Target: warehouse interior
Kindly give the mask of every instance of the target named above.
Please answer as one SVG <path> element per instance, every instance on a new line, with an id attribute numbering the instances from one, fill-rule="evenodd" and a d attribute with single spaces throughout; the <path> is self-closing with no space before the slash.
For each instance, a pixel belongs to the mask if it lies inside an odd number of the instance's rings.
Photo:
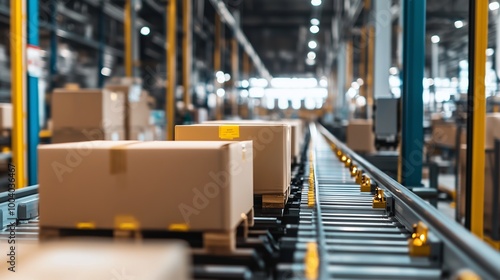
<path id="1" fill-rule="evenodd" d="M 500 1 L 494 0 L 83 0 L 0 0 L 0 239 L 0 279 L 68 280 L 73 279 L 448 279 L 500 279 L 500 49 Z"/>

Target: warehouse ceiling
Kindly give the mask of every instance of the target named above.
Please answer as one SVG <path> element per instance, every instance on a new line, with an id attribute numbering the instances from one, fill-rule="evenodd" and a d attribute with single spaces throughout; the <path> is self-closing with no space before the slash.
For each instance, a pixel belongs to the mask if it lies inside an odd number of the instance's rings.
<path id="1" fill-rule="evenodd" d="M 325 72 L 327 64 L 327 52 L 332 50 L 332 20 L 337 13 L 334 5 L 340 6 L 343 11 L 343 15 L 341 21 L 343 25 L 343 37 L 349 28 L 349 15 L 354 15 L 354 32 L 350 34 L 354 37 L 354 49 L 359 50 L 356 46 L 359 42 L 359 29 L 368 18 L 368 14 L 360 9 L 356 12 L 358 5 L 362 6 L 363 1 L 355 0 L 338 1 L 334 0 L 323 0 L 319 7 L 313 7 L 310 0 L 228 0 L 226 5 L 240 11 L 242 29 L 247 36 L 268 69 L 273 76 L 294 75 L 320 75 Z M 442 0 L 440 1 L 427 1 L 427 14 L 426 25 L 427 35 L 426 62 L 430 66 L 431 47 L 430 36 L 435 35 L 440 36 L 440 62 L 447 65 L 447 72 L 456 74 L 456 68 L 460 60 L 467 59 L 469 0 Z M 306 58 L 309 51 L 307 44 L 312 38 L 318 42 L 316 64 L 311 66 L 306 63 Z M 311 17 L 318 17 L 321 21 L 319 34 L 312 34 L 309 30 Z M 393 0 L 393 13 L 394 25 L 397 24 L 400 11 L 400 0 Z M 495 40 L 494 28 L 491 24 L 495 19 L 490 13 L 490 48 Z M 461 28 L 455 28 L 455 22 L 461 20 L 465 25 Z M 393 65 L 397 65 L 396 51 L 394 50 Z M 392 48 L 397 46 L 397 39 L 393 37 Z M 354 56 L 355 63 L 359 61 L 359 56 L 355 51 Z"/>

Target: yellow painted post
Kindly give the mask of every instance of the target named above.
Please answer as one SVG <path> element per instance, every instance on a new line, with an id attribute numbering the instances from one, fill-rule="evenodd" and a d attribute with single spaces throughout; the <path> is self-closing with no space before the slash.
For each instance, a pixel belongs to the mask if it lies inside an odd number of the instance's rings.
<path id="1" fill-rule="evenodd" d="M 25 118 L 26 114 L 24 101 L 25 95 L 25 80 L 26 76 L 25 65 L 25 54 L 26 44 L 25 40 L 26 20 L 26 13 L 25 1 L 10 1 L 10 32 L 11 62 L 11 94 L 13 109 L 12 152 L 13 150 L 13 164 L 15 167 L 14 176 L 16 188 L 24 188 L 27 181 L 26 174 L 26 150 L 25 127 L 26 122 Z"/>
<path id="2" fill-rule="evenodd" d="M 128 77 L 132 77 L 133 73 L 132 60 L 133 60 L 132 53 L 132 27 L 131 20 L 132 22 L 131 16 L 132 10 L 131 1 L 133 0 L 126 0 L 125 4 L 124 15 L 124 27 L 125 49 L 125 75 Z"/>
<path id="3" fill-rule="evenodd" d="M 186 110 L 191 103 L 191 84 L 192 52 L 192 30 L 191 26 L 192 18 L 192 0 L 183 0 L 183 57 L 183 77 L 184 99 L 184 105 Z"/>
<path id="4" fill-rule="evenodd" d="M 237 41 L 235 37 L 231 41 L 231 59 L 232 77 L 231 76 L 232 84 L 231 104 L 232 110 L 231 109 L 232 116 L 237 116 L 238 114 L 237 93 L 236 86 L 237 88 L 237 83 L 239 79 L 239 46 Z"/>
<path id="5" fill-rule="evenodd" d="M 477 236 L 483 239 L 484 187 L 485 139 L 485 125 L 486 111 L 485 92 L 486 52 L 488 41 L 488 0 L 476 0 L 474 4 L 475 6 L 475 27 L 473 31 L 474 37 L 469 39 L 473 40 L 474 48 L 473 58 L 474 60 L 474 84 L 473 121 L 472 161 L 472 174 L 471 213 L 471 232 Z"/>
<path id="6" fill-rule="evenodd" d="M 221 70 L 221 21 L 220 17 L 217 13 L 215 16 L 214 45 L 214 74 Z M 222 115 L 223 105 L 223 99 L 217 95 L 216 100 L 217 100 L 215 109 L 216 113 L 216 120 L 222 120 L 223 114 Z M 220 86 L 215 78 L 214 87 L 216 91 Z"/>
<path id="7" fill-rule="evenodd" d="M 167 82 L 166 89 L 167 87 L 166 106 L 167 128 L 166 133 L 167 135 L 166 140 L 174 140 L 175 118 L 175 101 L 176 79 L 176 33 L 177 11 L 177 0 L 170 0 L 167 4 Z"/>

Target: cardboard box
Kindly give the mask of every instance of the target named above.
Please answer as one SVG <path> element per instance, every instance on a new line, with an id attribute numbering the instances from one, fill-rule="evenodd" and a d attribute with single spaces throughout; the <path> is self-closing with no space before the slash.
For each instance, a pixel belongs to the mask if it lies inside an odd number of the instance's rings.
<path id="1" fill-rule="evenodd" d="M 121 222 L 131 223 L 144 230 L 165 230 L 174 225 L 187 225 L 190 231 L 222 231 L 227 232 L 236 228 L 241 221 L 241 214 L 249 212 L 253 206 L 252 186 L 253 162 L 252 145 L 250 141 L 243 142 L 213 141 L 206 142 L 160 141 L 143 142 L 131 141 L 93 141 L 87 142 L 45 145 L 39 146 L 39 186 L 40 228 L 76 228 L 79 223 L 92 223 L 98 229 L 118 229 Z"/>
<path id="2" fill-rule="evenodd" d="M 456 148 L 456 143 L 457 125 L 454 123 L 444 122 L 434 123 L 432 130 L 432 139 L 433 143 L 443 147 L 452 148 Z M 466 130 L 464 127 L 461 131 L 460 145 L 466 143 Z"/>
<path id="3" fill-rule="evenodd" d="M 184 243 L 174 241 L 164 242 L 143 242 L 139 243 L 129 242 L 112 242 L 101 240 L 85 240 L 62 241 L 34 244 L 21 244 L 17 246 L 16 257 L 18 264 L 15 268 L 15 272 L 9 271 L 10 263 L 3 261 L 0 265 L 0 279 L 23 280 L 50 280 L 85 279 L 139 279 L 143 280 L 174 279 L 186 280 L 191 278 L 191 262 L 187 247 Z"/>
<path id="4" fill-rule="evenodd" d="M 107 140 L 117 141 L 120 140 L 125 140 L 124 130 L 121 128 L 111 128 L 107 129 L 97 128 L 61 128 L 53 131 L 51 141 L 53 143 L 83 142 L 84 141 Z"/>
<path id="5" fill-rule="evenodd" d="M 350 120 L 346 130 L 346 143 L 349 148 L 356 152 L 365 153 L 371 153 L 376 151 L 375 146 L 375 136 L 373 132 L 373 127 L 372 120 L 360 119 L 354 119 Z"/>
<path id="6" fill-rule="evenodd" d="M 302 141 L 304 136 L 302 131 L 302 122 L 299 120 L 284 120 L 276 121 L 254 120 L 226 120 L 222 121 L 207 121 L 203 124 L 286 124 L 290 125 L 291 129 L 291 162 L 298 162 L 300 159 L 300 149 Z"/>
<path id="7" fill-rule="evenodd" d="M 254 194 L 283 194 L 287 192 L 291 179 L 291 149 L 290 145 L 291 135 L 290 126 L 285 124 L 255 124 L 225 125 L 212 123 L 197 125 L 179 125 L 175 127 L 175 140 L 190 141 L 201 141 L 206 140 L 217 141 L 230 139 L 234 141 L 240 141 L 253 140 L 254 165 Z"/>
<path id="8" fill-rule="evenodd" d="M 106 90 L 96 89 L 83 89 L 74 91 L 63 89 L 56 89 L 52 95 L 52 117 L 54 130 L 65 128 L 104 128 L 123 127 L 124 117 L 124 97 Z"/>
<path id="9" fill-rule="evenodd" d="M 13 113 L 12 104 L 10 103 L 0 103 L 0 130 L 5 130 L 12 129 L 13 125 L 13 121 L 12 116 L 13 118 Z"/>
<path id="10" fill-rule="evenodd" d="M 494 175 L 499 172 L 494 170 L 494 153 L 486 152 L 485 155 L 485 168 L 484 203 L 484 228 L 486 232 L 491 232 L 492 228 L 492 220 L 493 216 L 492 212 L 493 200 L 493 190 L 494 186 L 493 181 Z M 460 213 L 461 217 L 465 217 L 465 202 L 466 196 L 465 191 L 466 181 L 466 145 L 462 145 L 460 150 L 459 169 L 459 187 L 458 200 Z M 500 196 L 498 200 L 500 203 Z"/>
<path id="11" fill-rule="evenodd" d="M 485 148 L 488 149 L 494 149 L 494 143 L 495 139 L 500 139 L 500 113 L 488 113 L 486 117 L 486 127 Z"/>
<path id="12" fill-rule="evenodd" d="M 127 140 L 149 141 L 159 140 L 156 135 L 156 128 L 157 127 L 149 125 L 151 126 L 141 127 L 132 127 L 130 133 L 130 139 Z"/>
<path id="13" fill-rule="evenodd" d="M 133 127 L 150 125 L 150 109 L 148 103 L 148 96 L 147 92 L 141 89 L 140 85 L 107 85 L 106 89 L 114 93 L 119 94 L 123 96 L 125 100 L 126 114 L 124 118 L 124 126 L 131 130 Z"/>

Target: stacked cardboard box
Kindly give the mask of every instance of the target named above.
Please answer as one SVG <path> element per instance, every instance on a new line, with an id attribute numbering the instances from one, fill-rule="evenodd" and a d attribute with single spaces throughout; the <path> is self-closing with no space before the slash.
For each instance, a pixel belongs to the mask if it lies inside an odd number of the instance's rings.
<path id="1" fill-rule="evenodd" d="M 142 90 L 140 85 L 130 85 L 126 84 L 122 85 L 115 85 L 111 84 L 104 87 L 108 90 L 112 92 L 123 96 L 125 103 L 125 112 L 123 125 L 125 128 L 125 136 L 127 140 L 154 140 L 151 138 L 146 138 L 149 134 L 144 131 L 151 131 L 150 115 L 151 113 L 149 105 L 149 96 L 147 92 Z"/>
<path id="2" fill-rule="evenodd" d="M 76 90 L 56 89 L 52 95 L 52 112 L 53 130 L 52 143 L 74 142 L 96 140 L 124 140 L 124 129 L 123 122 L 125 109 L 123 96 L 114 93 L 107 90 L 95 89 L 80 89 Z"/>
<path id="3" fill-rule="evenodd" d="M 17 246 L 16 257 L 23 264 L 17 267 L 8 261 L 1 262 L 0 279 L 39 279 L 50 280 L 85 279 L 139 279 L 143 280 L 174 279 L 184 280 L 191 279 L 190 261 L 187 246 L 183 243 L 174 241 L 160 243 L 156 242 L 135 243 L 127 242 L 110 242 L 94 240 L 73 240 L 34 244 L 22 244 Z"/>
<path id="4" fill-rule="evenodd" d="M 180 125 L 175 127 L 175 141 L 203 141 L 207 140 L 214 141 L 228 140 L 239 141 L 253 140 L 254 166 L 253 180 L 254 182 L 254 194 L 283 194 L 287 193 L 291 178 L 291 130 L 289 125 L 283 124 L 264 124 L 250 123 L 232 124 L 228 125 L 212 123 L 197 125 Z"/>
<path id="5" fill-rule="evenodd" d="M 141 230 L 165 230 L 178 224 L 193 231 L 233 231 L 241 221 L 241 214 L 251 211 L 253 204 L 252 188 L 253 184 L 253 166 L 252 141 L 241 142 L 213 141 L 208 142 L 160 141 L 143 142 L 135 141 L 91 141 L 87 142 L 44 145 L 39 147 L 39 181 L 40 229 L 76 229 L 80 223 L 91 224 L 97 229 L 121 229 L 120 223 L 125 223 Z"/>
<path id="6" fill-rule="evenodd" d="M 452 148 L 456 147 L 456 137 L 458 129 L 456 123 L 444 122 L 435 122 L 432 127 L 432 139 L 433 143 L 438 145 L 442 147 Z M 460 143 L 462 144 L 466 143 L 466 130 L 462 128 L 460 138 Z"/>
<path id="7" fill-rule="evenodd" d="M 372 120 L 360 119 L 354 119 L 349 121 L 347 128 L 346 135 L 346 143 L 349 148 L 356 152 L 363 153 L 370 153 L 375 152 L 375 136 L 374 136 Z"/>
<path id="8" fill-rule="evenodd" d="M 12 125 L 13 123 L 12 118 L 13 114 L 12 105 L 11 103 L 0 103 L 0 130 L 8 130 L 12 129 Z"/>

